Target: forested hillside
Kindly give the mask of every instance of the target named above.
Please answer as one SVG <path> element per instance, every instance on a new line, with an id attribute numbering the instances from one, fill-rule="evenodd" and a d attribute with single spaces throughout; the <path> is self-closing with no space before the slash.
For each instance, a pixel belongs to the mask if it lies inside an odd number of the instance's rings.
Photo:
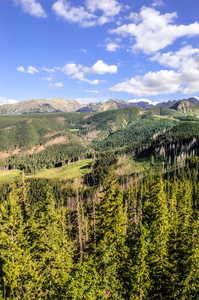
<path id="1" fill-rule="evenodd" d="M 198 154 L 199 132 L 199 119 L 193 105 L 189 111 L 180 108 L 156 107 L 145 110 L 135 107 L 96 113 L 72 113 L 36 114 L 0 117 L 0 250 L 0 299 L 120 299 L 152 299 L 198 299 L 199 291 L 199 244 L 198 240 L 199 228 L 199 161 Z"/>
<path id="2" fill-rule="evenodd" d="M 103 190 L 95 194 L 91 193 L 85 200 L 84 193 L 76 181 L 73 191 L 65 190 L 64 196 L 55 201 L 52 190 L 47 183 L 37 189 L 33 199 L 28 196 L 30 187 L 23 176 L 17 187 L 13 185 L 9 187 L 10 191 L 1 202 L 0 226 L 1 230 L 0 238 L 1 250 L 1 293 L 3 299 L 45 299 L 106 299 L 107 295 L 112 299 L 187 299 L 197 299 L 199 290 L 198 231 L 199 227 L 198 210 L 198 169 L 199 161 L 197 157 L 187 161 L 184 173 L 171 179 L 165 179 L 161 176 L 153 177 L 147 180 L 135 181 L 129 188 L 122 191 L 117 178 L 111 169 L 108 173 L 103 183 Z"/>

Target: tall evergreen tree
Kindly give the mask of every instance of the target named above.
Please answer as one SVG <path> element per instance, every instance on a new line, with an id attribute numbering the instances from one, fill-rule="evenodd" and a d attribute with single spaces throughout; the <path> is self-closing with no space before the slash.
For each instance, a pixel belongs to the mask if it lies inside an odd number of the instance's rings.
<path id="1" fill-rule="evenodd" d="M 152 288 L 150 294 L 152 298 L 150 299 L 168 299 L 169 291 L 171 285 L 172 277 L 170 271 L 171 268 L 169 260 L 169 254 L 168 247 L 170 228 L 168 214 L 168 207 L 166 195 L 164 190 L 164 186 L 163 179 L 159 178 L 157 183 L 152 186 L 150 192 L 148 196 L 149 198 L 148 217 L 147 221 L 150 234 L 151 241 L 150 246 L 150 258 L 149 262 L 150 266 L 152 283 Z M 150 207 L 151 213 L 149 210 Z"/>
<path id="2" fill-rule="evenodd" d="M 28 251 L 28 247 L 24 233 L 24 227 L 22 214 L 18 196 L 16 190 L 13 190 L 10 194 L 7 200 L 2 203 L 0 207 L 0 247 L 1 251 L 0 255 L 1 263 L 1 281 L 3 289 L 3 295 L 5 299 L 27 299 L 26 289 L 24 291 L 24 282 L 28 281 L 28 276 L 32 271 L 32 267 L 30 254 Z"/>
<path id="3" fill-rule="evenodd" d="M 131 278 L 132 282 L 131 294 L 130 299 L 133 300 L 143 300 L 148 299 L 148 295 L 151 287 L 150 270 L 148 260 L 150 242 L 149 231 L 145 228 L 144 227 L 140 221 L 138 229 L 137 243 L 135 251 L 135 256 L 133 260 L 133 264 L 131 272 L 132 272 Z"/>
<path id="4" fill-rule="evenodd" d="M 96 257 L 98 265 L 98 270 L 101 279 L 104 284 L 104 289 L 109 288 L 111 291 L 113 299 L 121 299 L 122 285 L 122 279 L 126 278 L 123 282 L 127 283 L 127 263 L 128 249 L 125 242 L 126 238 L 125 233 L 125 216 L 123 204 L 123 198 L 117 178 L 111 170 L 104 182 L 105 190 L 99 206 L 99 212 L 97 228 L 97 248 Z"/>
<path id="5" fill-rule="evenodd" d="M 182 298 L 183 300 L 190 299 L 190 300 L 194 299 L 198 299 L 199 291 L 199 241 L 198 237 L 199 231 L 199 218 L 197 217 L 193 224 L 193 230 L 192 241 L 191 246 L 189 250 L 189 258 L 187 262 L 188 267 L 187 268 L 187 272 L 183 283 L 183 287 Z"/>
<path id="6" fill-rule="evenodd" d="M 72 266 L 72 253 L 71 246 L 68 240 L 66 224 L 66 212 L 63 207 L 55 209 L 55 205 L 54 200 L 48 190 L 46 190 L 46 197 L 41 201 L 37 205 L 34 216 L 29 221 L 27 228 L 27 233 L 28 241 L 30 246 L 31 258 L 34 265 L 34 271 L 31 275 L 32 286 L 29 290 L 29 295 L 30 299 L 34 295 L 39 295 L 45 292 L 47 293 L 49 299 L 57 299 L 55 298 L 63 299 L 66 297 L 67 289 L 67 285 L 69 282 L 70 271 Z"/>
<path id="7" fill-rule="evenodd" d="M 177 196 L 178 202 L 178 235 L 177 239 L 178 263 L 178 270 L 179 278 L 181 286 L 183 286 L 186 275 L 189 271 L 190 253 L 190 249 L 192 249 L 192 242 L 193 220 L 193 210 L 192 191 L 192 187 L 190 181 L 182 178 L 180 182 Z M 181 290 L 182 292 L 182 287 Z"/>

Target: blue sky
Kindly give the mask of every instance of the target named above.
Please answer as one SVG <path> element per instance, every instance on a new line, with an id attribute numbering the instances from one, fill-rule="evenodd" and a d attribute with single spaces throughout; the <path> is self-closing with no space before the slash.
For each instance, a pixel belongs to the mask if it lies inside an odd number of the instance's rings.
<path id="1" fill-rule="evenodd" d="M 75 0 L 71 1 L 63 0 L 0 0 L 0 104 L 13 103 L 17 101 L 40 98 L 49 99 L 56 98 L 75 99 L 83 103 L 94 101 L 104 101 L 110 98 L 114 99 L 133 100 L 148 99 L 155 102 L 187 98 L 191 96 L 199 97 L 199 0 L 193 0 L 185 1 L 163 0 L 126 0 L 122 1 L 110 0 L 87 0 L 83 1 Z"/>

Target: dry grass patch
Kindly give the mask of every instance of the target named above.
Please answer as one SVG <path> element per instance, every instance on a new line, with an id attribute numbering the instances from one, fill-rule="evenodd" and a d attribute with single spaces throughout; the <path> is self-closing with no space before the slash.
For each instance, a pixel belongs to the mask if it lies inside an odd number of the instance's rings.
<path id="1" fill-rule="evenodd" d="M 12 126 L 8 126 L 2 129 L 7 131 L 13 128 L 16 128 L 18 126 L 14 125 L 10 125 Z"/>
<path id="2" fill-rule="evenodd" d="M 55 132 L 47 133 L 45 136 L 45 138 L 52 137 L 62 132 L 63 131 L 53 131 Z"/>
<path id="3" fill-rule="evenodd" d="M 58 136 L 60 137 L 56 137 L 56 138 L 49 141 L 42 145 L 33 147 L 31 150 L 27 151 L 28 154 L 31 154 L 40 152 L 44 150 L 48 147 L 56 144 L 65 144 L 70 142 L 70 140 L 68 136 Z"/>
<path id="4" fill-rule="evenodd" d="M 57 117 L 57 120 L 63 125 L 65 125 L 65 118 L 63 117 Z"/>

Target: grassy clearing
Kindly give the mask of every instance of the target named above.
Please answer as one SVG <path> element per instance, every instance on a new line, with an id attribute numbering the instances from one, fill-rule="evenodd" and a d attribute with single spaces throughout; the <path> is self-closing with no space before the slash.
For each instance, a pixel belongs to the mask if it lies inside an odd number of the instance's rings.
<path id="1" fill-rule="evenodd" d="M 162 167 L 161 162 L 160 160 L 156 160 L 152 165 L 152 161 L 150 157 L 141 158 L 133 157 L 129 157 L 131 158 L 127 158 L 121 159 L 118 165 L 117 172 L 118 175 L 125 175 L 129 176 L 133 174 L 134 173 L 155 174 L 160 172 Z"/>
<path id="2" fill-rule="evenodd" d="M 71 179 L 83 176 L 84 175 L 89 172 L 91 171 L 90 166 L 93 160 L 91 159 L 86 159 L 84 160 L 72 163 L 68 165 L 64 166 L 60 168 L 55 168 L 49 169 L 39 172 L 32 176 L 31 177 L 43 178 L 47 178 L 66 179 Z"/>
<path id="3" fill-rule="evenodd" d="M 21 174 L 21 171 L 19 170 L 7 170 L 5 171 L 1 171 L 0 174 L 0 182 L 10 181 L 11 180 L 15 180 L 19 178 Z"/>

